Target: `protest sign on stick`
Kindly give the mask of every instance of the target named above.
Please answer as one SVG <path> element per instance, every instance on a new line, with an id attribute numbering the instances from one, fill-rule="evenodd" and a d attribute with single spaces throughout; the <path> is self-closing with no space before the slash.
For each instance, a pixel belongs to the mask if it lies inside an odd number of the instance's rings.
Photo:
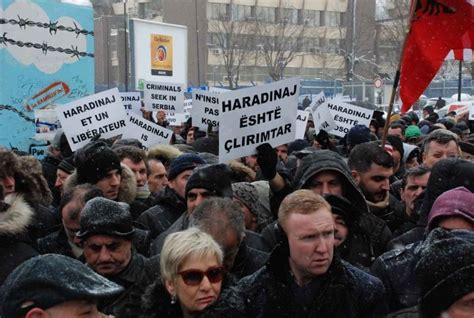
<path id="1" fill-rule="evenodd" d="M 127 116 L 117 88 L 114 88 L 100 93 L 76 100 L 76 101 L 57 107 L 56 110 L 60 122 L 69 143 L 71 150 L 75 151 L 85 145 L 97 134 L 101 134 L 101 138 L 110 138 L 121 134 L 125 131 L 127 124 Z"/>
<path id="2" fill-rule="evenodd" d="M 269 143 L 275 147 L 295 140 L 297 107 L 300 79 L 294 78 L 260 86 L 234 91 L 219 95 L 218 101 L 219 121 L 220 126 L 219 133 L 219 161 L 223 162 L 256 153 L 256 147 L 264 143 Z"/>
<path id="3" fill-rule="evenodd" d="M 134 114 L 129 114 L 127 128 L 123 135 L 123 138 L 134 138 L 140 141 L 145 147 L 149 148 L 152 146 L 159 144 L 169 144 L 173 133 L 171 130 L 165 128 Z"/>
<path id="4" fill-rule="evenodd" d="M 184 85 L 181 84 L 171 83 L 145 82 L 144 89 L 144 96 L 145 110 L 150 111 L 163 111 L 167 113 L 167 114 L 180 113 L 184 112 Z"/>

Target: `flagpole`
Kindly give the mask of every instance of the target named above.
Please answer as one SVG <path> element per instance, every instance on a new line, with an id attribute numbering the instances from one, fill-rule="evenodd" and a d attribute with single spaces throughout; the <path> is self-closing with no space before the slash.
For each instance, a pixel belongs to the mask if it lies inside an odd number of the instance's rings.
<path id="1" fill-rule="evenodd" d="M 388 108 L 387 115 L 384 127 L 382 139 L 382 147 L 384 147 L 386 143 L 387 136 L 390 123 L 390 119 L 392 112 L 398 86 L 400 77 L 400 73 L 402 60 L 404 53 L 408 37 L 411 31 L 411 26 L 413 18 L 415 11 L 416 0 L 412 0 L 410 10 L 410 17 L 408 23 L 408 32 L 406 33 L 401 52 L 397 69 L 395 76 L 390 99 Z"/>
<path id="2" fill-rule="evenodd" d="M 460 103 L 461 99 L 462 83 L 462 65 L 463 61 L 461 59 L 459 62 L 458 85 L 458 100 Z"/>

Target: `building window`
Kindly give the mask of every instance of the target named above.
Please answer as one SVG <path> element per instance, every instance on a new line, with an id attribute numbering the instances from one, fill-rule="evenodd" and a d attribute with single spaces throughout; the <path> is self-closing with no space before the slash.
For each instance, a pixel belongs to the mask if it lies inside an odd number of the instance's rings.
<path id="1" fill-rule="evenodd" d="M 222 20 L 226 18 L 228 16 L 227 11 L 227 4 L 209 3 L 207 6 L 207 16 L 208 20 Z"/>
<path id="2" fill-rule="evenodd" d="M 264 22 L 271 23 L 275 23 L 275 8 L 259 7 L 258 8 L 257 6 L 256 11 L 257 18 Z"/>
<path id="3" fill-rule="evenodd" d="M 328 39 L 325 47 L 325 51 L 328 53 L 336 53 L 339 51 L 340 47 L 340 40 L 338 39 Z"/>
<path id="4" fill-rule="evenodd" d="M 303 10 L 303 23 L 304 25 L 313 26 L 321 26 L 321 11 L 311 10 Z"/>
<path id="5" fill-rule="evenodd" d="M 303 37 L 305 38 L 301 38 L 301 46 L 300 51 L 302 52 L 313 53 L 313 54 L 321 52 L 320 51 L 320 39 L 318 38 L 313 38 Z"/>
<path id="6" fill-rule="evenodd" d="M 237 5 L 232 5 L 231 14 L 232 12 L 232 20 L 237 21 L 245 21 L 251 16 L 252 12 L 251 13 L 252 9 L 251 6 Z"/>
<path id="7" fill-rule="evenodd" d="M 286 24 L 297 24 L 298 22 L 298 11 L 297 9 L 293 9 L 281 8 L 280 11 L 280 21 Z"/>
<path id="8" fill-rule="evenodd" d="M 325 13 L 325 26 L 335 27 L 341 25 L 341 13 L 337 12 L 333 12 L 327 11 Z"/>

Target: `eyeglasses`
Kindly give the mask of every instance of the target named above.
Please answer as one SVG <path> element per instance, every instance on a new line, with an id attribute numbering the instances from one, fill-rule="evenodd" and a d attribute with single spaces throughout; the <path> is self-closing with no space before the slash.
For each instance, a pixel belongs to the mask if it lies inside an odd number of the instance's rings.
<path id="1" fill-rule="evenodd" d="M 222 281 L 224 274 L 224 268 L 221 266 L 214 267 L 210 267 L 206 272 L 196 269 L 190 269 L 176 273 L 181 276 L 185 284 L 189 286 L 196 286 L 200 284 L 205 276 L 207 277 L 210 283 L 214 284 Z"/>

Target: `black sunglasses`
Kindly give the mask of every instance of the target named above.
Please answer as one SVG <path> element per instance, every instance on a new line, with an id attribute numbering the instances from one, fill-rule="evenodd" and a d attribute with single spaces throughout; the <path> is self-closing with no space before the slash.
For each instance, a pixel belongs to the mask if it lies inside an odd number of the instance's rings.
<path id="1" fill-rule="evenodd" d="M 189 286 L 196 286 L 200 284 L 205 276 L 207 277 L 210 283 L 217 283 L 223 280 L 224 272 L 224 268 L 221 266 L 209 267 L 206 272 L 196 269 L 190 269 L 176 273 L 181 276 L 185 284 Z"/>

